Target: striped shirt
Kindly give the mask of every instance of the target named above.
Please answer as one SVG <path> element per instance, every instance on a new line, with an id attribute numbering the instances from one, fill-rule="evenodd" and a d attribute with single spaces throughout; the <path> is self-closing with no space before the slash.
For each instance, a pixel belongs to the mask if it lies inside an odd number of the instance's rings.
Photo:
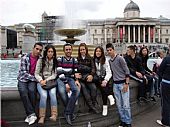
<path id="1" fill-rule="evenodd" d="M 78 66 L 78 62 L 76 58 L 71 57 L 70 59 L 66 59 L 66 57 L 62 56 L 64 57 L 58 57 L 57 60 L 58 65 L 57 68 L 57 73 L 60 78 L 61 73 L 62 74 L 66 75 L 64 76 L 67 77 L 73 77 L 74 79 L 74 75 L 77 71 Z"/>

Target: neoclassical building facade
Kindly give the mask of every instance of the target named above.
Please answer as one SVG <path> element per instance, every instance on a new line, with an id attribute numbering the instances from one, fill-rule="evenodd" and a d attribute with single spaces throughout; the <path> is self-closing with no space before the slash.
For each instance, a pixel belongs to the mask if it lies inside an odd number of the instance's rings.
<path id="1" fill-rule="evenodd" d="M 144 45 L 153 44 L 170 44 L 170 19 L 165 18 L 161 16 L 158 18 L 148 18 L 140 17 L 140 10 L 138 5 L 132 1 L 129 2 L 126 6 L 124 10 L 124 17 L 122 18 L 109 19 L 101 20 L 89 20 L 87 24 L 87 28 L 89 36 L 89 41 L 94 44 L 104 45 L 105 44 L 110 42 L 113 43 L 117 43 L 121 44 L 121 43 L 129 45 L 130 44 L 137 44 L 135 45 L 142 44 L 146 44 Z"/>

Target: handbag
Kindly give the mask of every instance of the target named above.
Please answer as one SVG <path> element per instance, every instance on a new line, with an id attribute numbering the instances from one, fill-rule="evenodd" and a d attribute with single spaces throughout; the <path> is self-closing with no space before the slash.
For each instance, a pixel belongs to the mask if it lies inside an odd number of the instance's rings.
<path id="1" fill-rule="evenodd" d="M 55 87 L 56 87 L 56 80 L 54 79 L 52 80 L 50 80 L 46 82 L 46 85 L 43 85 L 42 88 L 46 90 L 49 90 Z"/>
<path id="2" fill-rule="evenodd" d="M 97 83 L 97 82 L 101 82 L 101 79 L 96 73 L 93 77 L 93 78 L 92 82 Z"/>
<path id="3" fill-rule="evenodd" d="M 55 87 L 56 87 L 56 79 L 51 79 L 53 80 L 46 81 L 46 85 L 44 85 L 41 87 L 45 90 L 49 90 Z M 42 79 L 45 80 L 45 79 L 42 71 Z M 52 73 L 52 72 L 51 71 L 51 73 Z"/>

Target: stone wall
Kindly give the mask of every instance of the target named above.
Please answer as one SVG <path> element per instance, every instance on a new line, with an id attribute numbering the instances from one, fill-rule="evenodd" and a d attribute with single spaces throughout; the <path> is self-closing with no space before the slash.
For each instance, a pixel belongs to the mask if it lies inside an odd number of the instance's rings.
<path id="1" fill-rule="evenodd" d="M 2 88 L 1 93 L 1 118 L 6 121 L 13 127 L 17 127 L 19 126 L 26 127 L 27 125 L 24 121 L 25 117 L 26 117 L 23 105 L 20 98 L 17 88 Z M 100 114 L 96 114 L 90 113 L 88 112 L 88 108 L 82 96 L 80 94 L 80 97 L 78 101 L 78 105 L 76 105 L 76 111 L 78 115 L 77 119 L 73 122 L 74 127 L 86 127 L 88 122 L 89 121 L 90 121 L 93 127 L 108 127 L 118 123 L 119 119 L 119 117 L 117 111 L 116 105 L 112 106 L 109 106 L 109 111 L 108 116 L 104 117 Z M 130 97 L 132 113 L 133 116 L 153 106 L 152 102 L 142 104 L 138 104 L 136 100 L 137 96 L 138 86 L 137 82 L 130 80 Z M 58 119 L 56 123 L 53 123 L 49 121 L 50 112 L 50 108 L 48 103 L 47 110 L 48 108 L 47 113 L 45 125 L 50 127 L 57 126 L 61 126 L 63 127 L 68 126 L 63 116 L 64 107 L 61 101 L 60 97 L 58 97 L 58 109 L 59 115 Z M 102 108 L 102 101 L 100 91 L 98 91 L 98 99 L 97 97 L 98 102 L 101 106 Z M 39 99 L 37 99 L 37 106 L 36 110 L 38 113 L 38 105 Z"/>

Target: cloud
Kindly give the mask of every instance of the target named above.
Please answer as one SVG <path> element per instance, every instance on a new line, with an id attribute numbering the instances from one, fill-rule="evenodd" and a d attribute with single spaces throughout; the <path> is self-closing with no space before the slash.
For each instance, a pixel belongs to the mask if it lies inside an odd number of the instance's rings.
<path id="1" fill-rule="evenodd" d="M 102 19 L 119 17 L 123 17 L 123 13 L 125 6 L 131 1 L 129 0 L 77 0 L 0 0 L 0 14 L 1 12 L 0 20 L 0 24 L 3 25 L 11 25 L 19 23 L 26 23 L 41 22 L 41 16 L 44 11 L 46 11 L 48 15 L 67 15 L 71 16 L 75 18 L 84 19 Z M 153 18 L 159 17 L 161 14 L 165 17 L 170 18 L 170 10 L 169 6 L 170 4 L 170 0 L 133 0 L 137 5 L 138 3 L 141 13 L 141 17 L 155 17 Z"/>
<path id="2" fill-rule="evenodd" d="M 66 15 L 67 15 L 71 13 L 73 13 L 71 14 L 78 17 L 83 15 L 82 14 L 83 12 L 94 13 L 99 11 L 100 9 L 100 5 L 104 2 L 100 0 L 88 0 L 84 1 L 78 0 L 80 1 L 76 0 L 66 0 L 65 3 L 65 7 L 66 13 L 65 11 Z"/>

